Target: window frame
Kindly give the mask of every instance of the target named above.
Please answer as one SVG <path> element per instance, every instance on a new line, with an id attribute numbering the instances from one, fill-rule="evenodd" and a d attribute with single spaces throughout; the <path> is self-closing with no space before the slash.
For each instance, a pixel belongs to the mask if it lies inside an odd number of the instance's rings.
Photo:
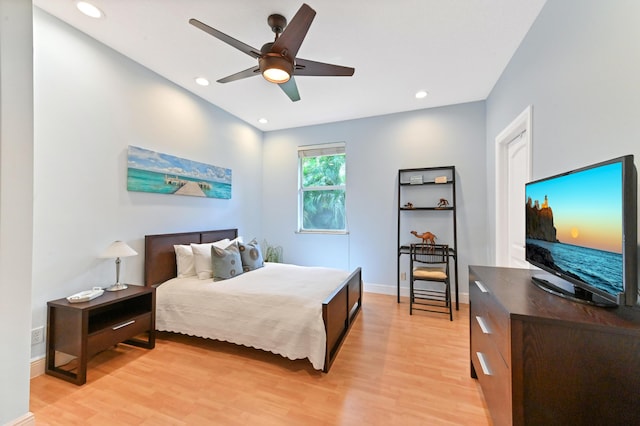
<path id="1" fill-rule="evenodd" d="M 347 185 L 346 143 L 342 142 L 333 143 L 299 146 L 298 151 L 298 216 L 297 233 L 312 234 L 348 234 L 347 211 L 346 207 Z M 316 191 L 343 191 L 344 197 L 344 229 L 308 229 L 304 228 L 304 196 L 305 192 Z M 319 186 L 312 186 L 304 187 L 303 183 L 304 179 L 303 161 L 305 158 L 327 156 L 333 156 L 336 155 L 345 155 L 344 170 L 345 177 L 343 185 Z"/>

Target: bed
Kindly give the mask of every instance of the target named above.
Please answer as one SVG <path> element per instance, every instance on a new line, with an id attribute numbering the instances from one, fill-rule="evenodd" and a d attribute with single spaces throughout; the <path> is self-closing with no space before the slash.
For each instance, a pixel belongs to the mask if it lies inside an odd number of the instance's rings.
<path id="1" fill-rule="evenodd" d="M 176 278 L 177 270 L 174 245 L 202 244 L 227 239 L 233 240 L 239 236 L 236 228 L 219 230 L 150 235 L 145 236 L 144 286 L 156 287 L 156 328 L 161 331 L 168 331 L 229 342 L 265 350 L 293 359 L 308 358 L 315 369 L 328 372 L 336 358 L 339 350 L 362 307 L 362 281 L 360 267 L 349 273 L 326 268 L 302 267 L 293 265 L 265 263 L 265 267 L 222 281 Z M 243 321 L 250 327 L 252 312 L 261 313 L 277 306 L 276 317 L 260 321 L 283 321 L 282 325 L 275 324 L 272 328 L 281 334 L 269 340 L 262 331 L 236 332 L 234 326 Z M 196 299 L 222 303 L 216 309 L 182 308 L 190 290 L 199 292 Z M 274 284 L 262 287 L 273 289 L 269 294 L 262 294 L 259 286 L 255 283 L 255 279 L 270 280 Z M 314 287 L 320 285 L 324 288 L 312 290 L 310 295 L 299 282 L 308 282 Z M 293 318 L 298 325 L 299 330 L 293 330 L 285 323 Z M 216 324 L 211 330 L 200 328 L 207 322 Z M 235 309 L 224 309 L 220 306 L 231 306 L 231 303 L 239 303 Z M 214 314 L 219 317 L 214 321 L 206 316 Z M 228 315 L 227 319 L 220 321 L 220 315 Z M 313 336 L 317 333 L 323 333 L 316 340 Z M 282 309 L 282 305 L 288 305 L 288 309 Z M 313 342 L 307 342 L 313 337 Z"/>

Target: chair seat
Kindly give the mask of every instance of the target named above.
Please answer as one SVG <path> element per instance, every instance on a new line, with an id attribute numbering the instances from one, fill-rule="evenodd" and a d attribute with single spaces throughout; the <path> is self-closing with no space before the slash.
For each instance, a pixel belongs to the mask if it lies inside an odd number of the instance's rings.
<path id="1" fill-rule="evenodd" d="M 419 279 L 427 279 L 444 280 L 448 279 L 444 267 L 414 267 L 413 274 L 414 278 Z"/>

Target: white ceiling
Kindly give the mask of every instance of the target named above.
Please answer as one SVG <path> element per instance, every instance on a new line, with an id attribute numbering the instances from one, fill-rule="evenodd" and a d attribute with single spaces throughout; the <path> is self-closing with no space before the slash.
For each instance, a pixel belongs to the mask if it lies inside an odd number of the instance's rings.
<path id="1" fill-rule="evenodd" d="M 215 80 L 256 65 L 256 60 L 189 24 L 189 18 L 195 18 L 247 44 L 259 49 L 264 43 L 273 41 L 274 35 L 267 23 L 268 14 L 280 13 L 290 20 L 302 4 L 301 0 L 90 0 L 106 14 L 102 19 L 88 18 L 76 9 L 74 0 L 34 0 L 35 5 L 146 67 L 256 127 L 264 131 L 359 118 L 486 99 L 500 75 L 547 0 L 307 0 L 317 14 L 298 53 L 300 58 L 354 67 L 354 77 L 318 77 L 300 76 L 295 79 L 302 99 L 292 103 L 280 88 L 258 76 L 224 84 L 216 83 Z M 202 75 L 212 82 L 207 88 L 195 85 L 194 78 Z M 430 93 L 426 99 L 417 99 L 413 96 L 420 89 Z M 258 123 L 259 118 L 269 119 L 267 124 Z"/>

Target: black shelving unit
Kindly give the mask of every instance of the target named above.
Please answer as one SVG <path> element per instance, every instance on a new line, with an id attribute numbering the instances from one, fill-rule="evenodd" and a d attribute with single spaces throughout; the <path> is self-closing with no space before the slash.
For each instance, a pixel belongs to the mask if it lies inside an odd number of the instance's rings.
<path id="1" fill-rule="evenodd" d="M 400 169 L 398 173 L 397 240 L 398 253 L 397 266 L 397 302 L 400 303 L 400 280 L 401 260 L 403 255 L 409 255 L 410 249 L 409 245 L 402 242 L 403 235 L 401 235 L 403 220 L 408 220 L 407 215 L 418 216 L 417 220 L 427 226 L 436 215 L 451 215 L 451 230 L 452 241 L 439 241 L 439 243 L 448 244 L 450 248 L 450 256 L 453 261 L 455 277 L 453 284 L 455 295 L 456 310 L 459 310 L 457 231 L 456 208 L 456 179 L 455 166 L 442 166 L 420 168 Z M 443 197 L 448 203 L 438 204 Z M 438 199 L 429 198 L 429 194 L 433 194 Z M 413 203 L 412 198 L 418 198 L 418 202 Z M 407 206 L 408 202 L 412 202 L 413 206 Z M 420 242 L 417 238 L 414 242 Z M 404 238 L 409 239 L 405 234 Z"/>

